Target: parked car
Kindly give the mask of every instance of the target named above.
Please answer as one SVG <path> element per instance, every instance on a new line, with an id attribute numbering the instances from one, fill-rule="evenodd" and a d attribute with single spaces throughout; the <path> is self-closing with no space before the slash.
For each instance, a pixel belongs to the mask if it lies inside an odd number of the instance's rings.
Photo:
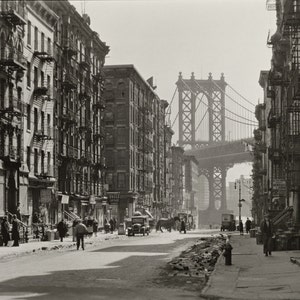
<path id="1" fill-rule="evenodd" d="M 226 230 L 231 231 L 235 231 L 236 229 L 236 225 L 235 218 L 233 214 L 222 214 L 221 229 L 221 231 L 225 231 Z"/>
<path id="2" fill-rule="evenodd" d="M 145 234 L 149 235 L 150 229 L 148 216 L 135 216 L 131 218 L 131 222 L 129 222 L 127 229 L 127 235 L 129 236 L 133 236 L 137 234 L 141 234 L 144 236 Z"/>

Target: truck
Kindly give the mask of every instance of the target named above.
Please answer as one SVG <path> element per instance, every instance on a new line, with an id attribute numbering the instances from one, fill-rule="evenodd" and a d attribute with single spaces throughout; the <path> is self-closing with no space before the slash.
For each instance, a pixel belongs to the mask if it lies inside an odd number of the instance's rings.
<path id="1" fill-rule="evenodd" d="M 221 231 L 225 231 L 226 230 L 231 231 L 235 231 L 236 229 L 236 225 L 235 218 L 233 214 L 226 213 L 222 214 Z"/>

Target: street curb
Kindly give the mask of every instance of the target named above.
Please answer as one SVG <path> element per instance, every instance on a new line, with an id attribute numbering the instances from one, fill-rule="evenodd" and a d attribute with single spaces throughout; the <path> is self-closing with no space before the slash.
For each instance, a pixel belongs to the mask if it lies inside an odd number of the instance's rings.
<path id="1" fill-rule="evenodd" d="M 295 264 L 299 266 L 300 266 L 300 257 L 290 257 L 290 261 Z"/>
<path id="2" fill-rule="evenodd" d="M 61 250 L 68 249 L 76 246 L 76 242 L 70 242 L 70 244 L 58 244 L 47 246 L 42 244 L 35 248 L 34 249 L 17 252 L 5 254 L 2 256 L 0 256 L 0 261 L 2 260 L 19 257 L 36 253 L 41 252 Z M 87 241 L 87 245 L 96 246 L 101 243 L 112 240 L 116 240 L 120 239 L 120 235 L 112 235 L 110 238 L 106 237 L 102 240 L 93 240 L 95 241 L 89 243 L 88 239 Z"/>
<path id="3" fill-rule="evenodd" d="M 220 254 L 219 258 L 218 258 L 216 263 L 214 267 L 214 269 L 210 275 L 209 278 L 206 283 L 204 287 L 201 291 L 200 296 L 207 296 L 205 295 L 204 294 L 208 289 L 211 285 L 212 277 L 213 277 L 215 272 L 216 272 L 217 267 L 221 262 L 222 257 L 223 259 L 222 254 Z"/>

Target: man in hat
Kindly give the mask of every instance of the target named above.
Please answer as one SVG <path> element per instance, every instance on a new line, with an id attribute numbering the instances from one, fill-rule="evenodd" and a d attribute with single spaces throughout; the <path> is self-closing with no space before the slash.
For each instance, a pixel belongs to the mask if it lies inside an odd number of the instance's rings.
<path id="1" fill-rule="evenodd" d="M 80 244 L 81 243 L 82 250 L 84 250 L 84 235 L 88 234 L 88 232 L 87 227 L 83 224 L 81 219 L 79 219 L 77 224 L 74 229 L 75 237 L 76 235 L 77 246 L 77 250 L 79 250 Z"/>
<path id="2" fill-rule="evenodd" d="M 271 255 L 272 248 L 272 244 L 273 228 L 271 221 L 269 217 L 269 214 L 265 214 L 264 216 L 264 220 L 262 222 L 260 226 L 261 234 L 262 232 L 263 246 L 263 251 L 265 254 L 265 256 Z"/>

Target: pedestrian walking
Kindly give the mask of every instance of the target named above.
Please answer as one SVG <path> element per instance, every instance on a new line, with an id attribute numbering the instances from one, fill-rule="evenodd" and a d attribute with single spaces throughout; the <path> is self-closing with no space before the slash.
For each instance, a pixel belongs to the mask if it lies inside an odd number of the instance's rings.
<path id="1" fill-rule="evenodd" d="M 3 241 L 4 246 L 7 246 L 8 245 L 8 241 L 10 241 L 9 227 L 9 223 L 7 219 L 7 216 L 4 216 L 2 221 L 1 224 L 1 233 Z"/>
<path id="2" fill-rule="evenodd" d="M 84 235 L 88 234 L 88 232 L 87 227 L 83 224 L 81 219 L 79 219 L 74 231 L 75 233 L 77 245 L 77 249 L 78 251 L 81 243 L 82 250 L 84 250 Z"/>
<path id="3" fill-rule="evenodd" d="M 19 238 L 20 240 L 19 231 L 19 222 L 16 215 L 14 214 L 12 217 L 12 239 L 14 242 L 12 246 L 14 247 L 19 246 Z"/>
<path id="4" fill-rule="evenodd" d="M 250 231 L 252 222 L 249 220 L 249 219 L 248 217 L 245 223 L 246 231 L 247 235 Z"/>
<path id="5" fill-rule="evenodd" d="M 113 219 L 110 219 L 109 223 L 110 225 L 110 232 L 113 233 L 114 231 L 114 223 Z"/>
<path id="6" fill-rule="evenodd" d="M 273 226 L 270 220 L 269 215 L 270 214 L 266 214 L 264 215 L 264 219 L 262 222 L 260 226 L 261 234 L 262 232 L 263 246 L 263 251 L 265 255 L 266 256 L 271 255 L 272 250 L 273 246 L 272 244 L 273 230 Z"/>
<path id="7" fill-rule="evenodd" d="M 67 224 L 64 220 L 63 218 L 57 225 L 57 231 L 58 231 L 61 242 L 63 242 L 63 238 L 65 237 L 68 230 L 68 228 Z"/>
<path id="8" fill-rule="evenodd" d="M 72 225 L 72 233 L 73 239 L 72 239 L 74 243 L 76 241 L 75 228 L 78 223 L 78 219 L 74 219 Z"/>
<path id="9" fill-rule="evenodd" d="M 239 223 L 239 227 L 240 235 L 243 235 L 243 223 L 241 220 Z"/>
<path id="10" fill-rule="evenodd" d="M 183 230 L 184 234 L 186 234 L 186 225 L 184 219 L 182 219 L 181 221 L 180 228 L 180 232 L 179 230 L 180 234 Z"/>
<path id="11" fill-rule="evenodd" d="M 93 221 L 93 232 L 95 236 L 96 238 L 97 236 L 98 226 L 98 222 L 95 218 Z"/>

